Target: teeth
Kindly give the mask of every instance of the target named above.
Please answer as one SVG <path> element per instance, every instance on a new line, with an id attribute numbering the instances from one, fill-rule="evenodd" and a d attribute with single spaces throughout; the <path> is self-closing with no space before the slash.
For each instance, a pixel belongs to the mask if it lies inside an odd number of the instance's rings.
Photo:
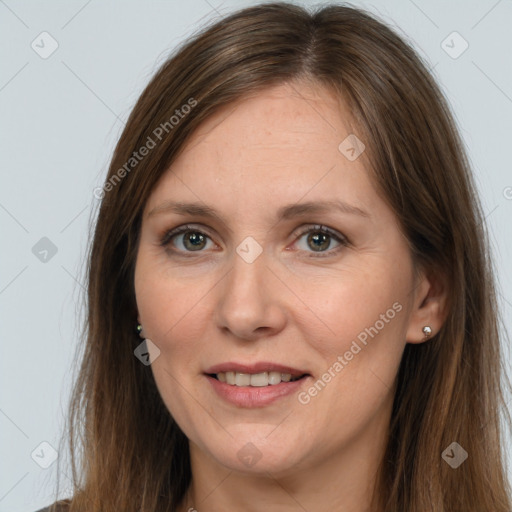
<path id="1" fill-rule="evenodd" d="M 250 385 L 252 386 L 259 387 L 263 387 L 268 385 L 269 383 L 269 376 L 267 372 L 263 372 L 263 373 L 254 374 L 250 376 Z"/>
<path id="2" fill-rule="evenodd" d="M 238 373 L 239 372 L 235 373 L 235 382 L 236 386 L 242 387 L 243 386 L 249 386 L 251 383 L 251 376 L 250 374 Z"/>
<path id="3" fill-rule="evenodd" d="M 221 372 L 216 374 L 217 379 L 221 382 L 242 387 L 252 386 L 253 387 L 264 387 L 270 385 L 275 385 L 284 382 L 289 382 L 294 380 L 298 380 L 299 377 L 292 378 L 291 374 L 282 373 L 275 371 L 258 373 L 256 374 L 251 374 L 227 371 L 229 372 Z"/>
<path id="4" fill-rule="evenodd" d="M 286 380 L 282 377 L 291 377 L 290 375 L 282 374 L 279 372 L 271 371 L 273 372 L 269 372 L 268 377 L 268 383 L 271 385 L 279 384 L 282 380 L 286 382 L 290 379 Z"/>

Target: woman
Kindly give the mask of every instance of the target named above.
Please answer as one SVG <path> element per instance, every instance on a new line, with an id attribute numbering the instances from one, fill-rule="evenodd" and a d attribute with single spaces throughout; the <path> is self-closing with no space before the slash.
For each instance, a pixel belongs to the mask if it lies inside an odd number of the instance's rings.
<path id="1" fill-rule="evenodd" d="M 90 256 L 86 347 L 70 413 L 71 452 L 82 446 L 82 460 L 76 464 L 74 498 L 60 502 L 65 511 L 103 511 L 330 510 L 396 512 L 512 510 L 502 458 L 500 411 L 504 409 L 497 309 L 483 218 L 462 144 L 446 102 L 418 55 L 386 26 L 361 10 L 334 5 L 312 13 L 288 4 L 269 4 L 237 12 L 200 33 L 163 65 L 139 99 L 119 140 L 104 187 L 94 193 L 102 200 Z"/>

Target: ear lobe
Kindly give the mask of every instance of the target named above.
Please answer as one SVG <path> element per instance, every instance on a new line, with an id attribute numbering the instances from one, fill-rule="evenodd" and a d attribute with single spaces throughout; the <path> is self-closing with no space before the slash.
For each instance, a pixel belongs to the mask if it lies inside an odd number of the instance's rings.
<path id="1" fill-rule="evenodd" d="M 418 279 L 414 292 L 414 303 L 406 335 L 406 342 L 415 344 L 427 341 L 437 334 L 441 328 L 447 316 L 447 288 L 444 276 L 432 272 L 428 277 L 422 273 Z M 424 332 L 424 327 L 430 327 L 432 333 L 429 335 Z"/>
<path id="2" fill-rule="evenodd" d="M 137 321 L 136 330 L 140 337 L 143 338 L 144 338 L 142 323 L 140 319 L 140 316 L 137 312 Z"/>

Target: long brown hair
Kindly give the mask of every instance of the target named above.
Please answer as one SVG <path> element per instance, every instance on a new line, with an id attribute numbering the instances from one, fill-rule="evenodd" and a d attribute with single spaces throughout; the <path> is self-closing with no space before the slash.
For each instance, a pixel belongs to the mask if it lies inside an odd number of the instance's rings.
<path id="1" fill-rule="evenodd" d="M 449 298 L 449 312 L 441 331 L 427 343 L 406 346 L 399 371 L 387 446 L 375 492 L 379 511 L 390 512 L 508 512 L 512 509 L 503 458 L 500 411 L 508 418 L 503 396 L 507 382 L 500 355 L 500 328 L 492 268 L 483 216 L 463 146 L 447 102 L 420 56 L 391 29 L 363 10 L 334 4 L 311 13 L 291 4 L 279 3 L 250 7 L 226 17 L 190 40 L 162 65 L 135 105 L 115 150 L 104 189 L 88 263 L 87 313 L 81 366 L 70 405 L 68 432 L 74 483 L 73 498 L 62 502 L 73 512 L 175 512 L 191 481 L 187 439 L 168 412 L 157 390 L 150 367 L 142 364 L 132 353 L 140 342 L 135 329 L 134 271 L 142 211 L 151 191 L 197 127 L 223 106 L 274 85 L 305 80 L 334 89 L 349 107 L 361 138 L 366 142 L 369 172 L 398 219 L 410 245 L 412 257 L 421 268 L 445 277 Z M 455 470 L 442 459 L 442 452 L 454 441 L 469 453 L 467 460 Z M 140 159 L 133 155 L 144 146 L 150 150 Z"/>

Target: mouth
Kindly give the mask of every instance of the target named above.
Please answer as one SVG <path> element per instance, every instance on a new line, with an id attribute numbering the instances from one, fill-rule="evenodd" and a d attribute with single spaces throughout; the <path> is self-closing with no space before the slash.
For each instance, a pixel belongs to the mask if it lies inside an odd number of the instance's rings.
<path id="1" fill-rule="evenodd" d="M 231 371 L 222 372 L 207 374 L 210 377 L 214 378 L 220 382 L 233 386 L 244 387 L 264 387 L 277 385 L 283 382 L 294 382 L 308 376 L 308 374 L 297 375 L 293 375 L 289 373 L 284 373 L 276 371 L 268 371 L 256 373 L 246 373 Z"/>
<path id="2" fill-rule="evenodd" d="M 249 364 L 245 364 L 233 362 L 227 362 L 213 366 L 206 370 L 205 374 L 210 377 L 229 385 L 241 387 L 265 387 L 299 380 L 310 375 L 307 371 L 292 367 L 268 362 L 258 362 Z"/>
<path id="3" fill-rule="evenodd" d="M 235 406 L 244 408 L 263 407 L 287 396 L 291 396 L 302 388 L 311 375 L 308 371 L 272 363 L 261 362 L 252 364 L 225 363 L 213 366 L 204 373 L 212 387 L 219 397 Z"/>

